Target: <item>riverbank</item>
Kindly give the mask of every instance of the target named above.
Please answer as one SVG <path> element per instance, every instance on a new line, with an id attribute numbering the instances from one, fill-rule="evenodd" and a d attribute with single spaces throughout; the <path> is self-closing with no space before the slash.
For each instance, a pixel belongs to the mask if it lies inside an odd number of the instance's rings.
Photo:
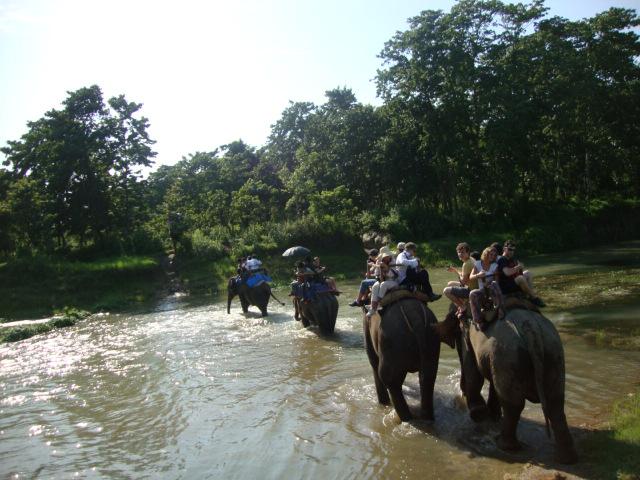
<path id="1" fill-rule="evenodd" d="M 0 263 L 0 314 L 0 322 L 51 317 L 63 313 L 66 308 L 88 311 L 92 313 L 122 311 L 134 309 L 151 302 L 162 294 L 166 279 L 160 264 L 160 259 L 147 256 L 123 256 L 82 262 L 40 257 L 20 259 Z"/>

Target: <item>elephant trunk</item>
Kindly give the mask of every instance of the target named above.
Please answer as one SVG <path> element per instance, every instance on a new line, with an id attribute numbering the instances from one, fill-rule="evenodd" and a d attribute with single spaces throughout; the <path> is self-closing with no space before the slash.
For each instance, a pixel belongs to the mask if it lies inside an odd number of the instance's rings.
<path id="1" fill-rule="evenodd" d="M 455 346 L 455 340 L 459 333 L 459 322 L 453 313 L 449 313 L 446 317 L 444 321 L 430 325 L 439 337 L 441 342 L 446 344 L 453 349 Z"/>
<path id="2" fill-rule="evenodd" d="M 227 291 L 228 291 L 227 310 L 228 315 L 230 312 L 230 308 L 231 302 L 234 297 L 237 293 L 236 286 L 236 279 L 237 278 L 233 277 L 228 280 Z"/>

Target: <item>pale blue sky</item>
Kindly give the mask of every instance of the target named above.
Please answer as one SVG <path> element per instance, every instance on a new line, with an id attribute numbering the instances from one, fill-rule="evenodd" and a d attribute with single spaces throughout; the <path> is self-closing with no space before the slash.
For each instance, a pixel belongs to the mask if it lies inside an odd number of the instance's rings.
<path id="1" fill-rule="evenodd" d="M 426 9 L 448 10 L 455 2 L 448 0 L 315 0 L 241 0 L 213 1 L 182 0 L 173 2 L 157 0 L 0 0 L 0 146 L 25 134 L 27 121 L 39 119 L 48 109 L 59 108 L 68 91 L 95 84 L 101 87 L 106 98 L 123 93 L 129 101 L 144 103 L 142 112 L 151 122 L 150 133 L 156 141 L 157 163 L 173 164 L 186 154 L 209 150 L 239 138 L 254 146 L 263 146 L 273 124 L 291 100 L 324 103 L 324 91 L 337 87 L 351 87 L 360 102 L 379 104 L 372 80 L 381 64 L 377 55 L 396 31 L 407 29 L 407 19 Z M 614 6 L 639 9 L 640 0 L 548 0 L 549 14 L 575 19 L 588 17 Z"/>

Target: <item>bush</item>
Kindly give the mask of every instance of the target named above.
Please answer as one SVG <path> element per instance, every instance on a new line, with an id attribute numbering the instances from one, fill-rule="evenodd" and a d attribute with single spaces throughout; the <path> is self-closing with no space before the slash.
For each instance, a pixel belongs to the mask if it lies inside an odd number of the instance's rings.
<path id="1" fill-rule="evenodd" d="M 209 236 L 197 228 L 191 235 L 191 250 L 194 256 L 203 258 L 212 259 L 220 258 L 226 255 L 225 249 L 221 240 Z"/>

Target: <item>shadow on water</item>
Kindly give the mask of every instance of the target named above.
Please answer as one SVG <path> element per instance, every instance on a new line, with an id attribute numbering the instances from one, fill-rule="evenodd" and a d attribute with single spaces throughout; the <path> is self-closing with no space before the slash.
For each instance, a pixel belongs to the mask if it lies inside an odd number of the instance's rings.
<path id="1" fill-rule="evenodd" d="M 330 343 L 337 344 L 346 348 L 353 348 L 364 349 L 364 339 L 361 331 L 353 330 L 336 330 L 330 334 L 322 334 L 318 329 L 313 328 L 317 333 L 319 338 Z"/>
<path id="2" fill-rule="evenodd" d="M 494 441 L 500 432 L 500 420 L 487 419 L 476 423 L 469 416 L 464 401 L 459 395 L 435 391 L 434 398 L 435 421 L 421 420 L 419 403 L 420 397 L 419 386 L 414 384 L 405 384 L 403 391 L 414 419 L 406 423 L 421 433 L 446 443 L 466 453 L 469 459 L 483 457 L 510 464 L 530 464 L 546 469 L 556 470 L 591 480 L 607 478 L 616 479 L 621 462 L 640 458 L 640 445 L 616 439 L 610 430 L 595 430 L 582 426 L 569 426 L 578 452 L 578 462 L 570 465 L 560 463 L 555 460 L 555 439 L 553 435 L 547 437 L 545 423 L 526 417 L 521 418 L 518 425 L 518 439 L 521 445 L 520 449 L 512 452 L 501 450 Z M 592 444 L 596 450 L 600 444 L 608 446 L 603 452 L 615 452 L 615 458 L 595 458 L 593 453 L 580 450 L 584 438 L 595 439 Z M 602 469 L 602 463 L 610 462 L 610 468 Z M 395 413 L 390 413 L 394 418 L 395 424 L 400 422 Z M 534 478 L 557 478 L 552 475 Z"/>

